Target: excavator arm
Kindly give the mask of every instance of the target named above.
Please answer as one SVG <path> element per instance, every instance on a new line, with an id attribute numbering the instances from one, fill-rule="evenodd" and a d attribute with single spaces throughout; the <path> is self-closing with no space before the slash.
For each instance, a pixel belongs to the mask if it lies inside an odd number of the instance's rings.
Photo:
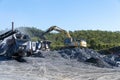
<path id="1" fill-rule="evenodd" d="M 53 26 L 51 27 L 45 31 L 45 32 L 40 35 L 40 37 L 42 40 L 46 40 L 45 35 L 53 30 L 54 30 L 55 26 Z"/>
<path id="2" fill-rule="evenodd" d="M 52 26 L 46 30 L 40 37 L 41 38 L 44 40 L 45 40 L 45 36 L 48 32 L 49 33 L 54 30 L 60 32 L 60 33 L 64 33 L 68 38 L 72 38 L 69 33 L 69 32 L 66 31 L 56 26 Z"/>
<path id="3" fill-rule="evenodd" d="M 68 31 L 67 33 L 67 31 L 56 26 L 52 26 L 46 30 L 40 37 L 43 41 L 46 41 L 45 35 L 48 33 L 49 33 L 54 30 L 55 31 L 62 33 L 65 35 L 66 35 L 66 37 L 64 41 L 65 46 L 66 45 L 70 45 L 71 47 L 71 44 L 73 41 L 72 37 L 70 35 Z"/>
<path id="4" fill-rule="evenodd" d="M 54 30 L 65 34 L 68 38 L 72 38 L 69 33 L 69 32 L 66 31 L 56 26 L 54 26 Z"/>

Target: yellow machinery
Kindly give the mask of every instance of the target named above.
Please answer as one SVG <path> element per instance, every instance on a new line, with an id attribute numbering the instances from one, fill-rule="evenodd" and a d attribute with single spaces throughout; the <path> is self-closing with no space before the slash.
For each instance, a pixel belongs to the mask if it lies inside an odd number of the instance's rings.
<path id="1" fill-rule="evenodd" d="M 69 33 L 68 31 L 67 33 L 67 31 L 56 26 L 50 26 L 52 27 L 48 28 L 49 29 L 45 31 L 40 37 L 44 40 L 46 40 L 44 36 L 46 34 L 54 30 L 60 32 L 60 33 L 64 33 L 66 36 L 67 37 L 64 41 L 64 42 L 66 46 L 64 47 L 87 47 L 87 44 L 85 40 L 77 41 L 73 41 L 73 39 Z"/>

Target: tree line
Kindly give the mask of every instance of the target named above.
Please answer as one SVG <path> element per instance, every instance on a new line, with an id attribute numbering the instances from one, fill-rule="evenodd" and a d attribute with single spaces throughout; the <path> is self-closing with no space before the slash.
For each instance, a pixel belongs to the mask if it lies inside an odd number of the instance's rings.
<path id="1" fill-rule="evenodd" d="M 91 48 L 97 50 L 107 49 L 112 47 L 119 46 L 120 46 L 120 33 L 119 31 L 111 32 L 113 31 L 109 31 L 93 30 L 78 30 L 74 31 L 69 31 L 69 32 L 73 39 L 82 39 L 86 40 L 87 43 L 89 48 Z M 51 46 L 53 47 L 51 48 L 57 48 L 55 47 L 63 46 L 64 44 L 64 40 L 66 37 L 67 36 L 61 33 L 48 33 L 47 35 L 46 33 L 46 38 L 52 42 Z M 32 27 L 21 27 L 18 29 L 24 32 L 30 36 L 33 41 L 41 40 L 40 36 L 44 31 L 41 30 L 34 27 L 30 28 Z"/>

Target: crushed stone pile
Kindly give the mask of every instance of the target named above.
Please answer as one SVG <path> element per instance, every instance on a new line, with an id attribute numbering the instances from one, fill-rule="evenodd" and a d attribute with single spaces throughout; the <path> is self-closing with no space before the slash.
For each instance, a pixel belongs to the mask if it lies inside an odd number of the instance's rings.
<path id="1" fill-rule="evenodd" d="M 106 56 L 104 57 L 106 57 L 112 60 L 113 61 L 115 61 L 118 65 L 119 67 L 120 65 L 120 46 L 118 46 L 104 50 L 97 51 L 101 54 Z M 107 59 L 106 58 L 106 60 L 107 60 Z"/>
<path id="2" fill-rule="evenodd" d="M 100 53 L 97 52 L 92 49 L 84 48 L 80 49 L 82 48 L 75 48 L 73 49 L 65 49 L 58 52 L 64 57 L 67 58 L 67 57 L 71 59 L 77 59 L 77 61 L 83 62 L 87 62 L 91 63 L 96 66 L 101 67 L 109 67 L 118 66 L 118 64 L 116 63 L 117 62 L 108 57 L 100 54 Z"/>
<path id="3" fill-rule="evenodd" d="M 116 62 L 119 60 L 120 62 L 119 55 L 113 54 L 107 55 L 102 55 L 105 54 L 105 53 L 106 52 L 102 51 L 99 53 L 92 49 L 86 48 L 72 48 L 70 49 L 63 49 L 55 51 L 47 51 L 49 52 L 43 51 L 39 51 L 31 56 L 33 57 L 48 58 L 52 58 L 52 59 L 56 58 L 60 59 L 63 58 L 69 60 L 76 60 L 76 61 L 85 63 L 94 65 L 100 67 L 105 67 L 110 68 L 115 66 L 116 67 L 120 65 Z M 119 47 L 118 48 L 114 48 L 109 51 L 114 51 L 115 53 L 115 50 L 117 54 L 120 52 L 118 51 L 117 53 L 117 51 Z M 1 60 L 5 59 L 4 60 L 8 59 L 8 58 L 1 56 L 0 55 L 0 60 Z M 22 62 L 25 60 L 21 59 L 19 60 L 16 61 Z M 8 52 L 10 52 L 9 50 Z"/>
<path id="4" fill-rule="evenodd" d="M 59 58 L 57 59 L 63 58 L 69 60 L 76 60 L 78 62 L 83 62 L 83 63 L 92 65 L 100 67 L 104 67 L 111 68 L 115 66 L 116 68 L 118 66 L 117 62 L 110 57 L 109 56 L 101 55 L 101 54 L 97 52 L 92 49 L 84 48 L 74 48 L 70 49 L 64 49 L 56 51 L 50 51 L 46 53 L 47 52 L 42 51 L 37 53 L 31 56 L 34 57 L 40 57 L 45 58 L 45 57 L 54 59 L 55 58 Z"/>

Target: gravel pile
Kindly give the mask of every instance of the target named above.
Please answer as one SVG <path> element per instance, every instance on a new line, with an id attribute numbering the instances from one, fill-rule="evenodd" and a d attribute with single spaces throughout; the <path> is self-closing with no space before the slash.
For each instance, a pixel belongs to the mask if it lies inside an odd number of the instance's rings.
<path id="1" fill-rule="evenodd" d="M 73 49 L 64 49 L 59 51 L 59 52 L 61 55 L 63 57 L 67 59 L 76 59 L 78 61 L 87 63 L 91 63 L 96 66 L 101 67 L 109 67 L 118 66 L 118 65 L 115 60 L 113 60 L 109 57 L 105 55 L 101 55 L 101 54 L 91 49 L 85 48 L 80 49 L 82 48 L 75 48 Z"/>
<path id="2" fill-rule="evenodd" d="M 59 59 L 63 58 L 69 60 L 76 60 L 78 62 L 82 62 L 87 64 L 94 65 L 100 67 L 105 67 L 110 68 L 115 66 L 116 67 L 118 66 L 117 61 L 119 58 L 116 58 L 119 56 L 111 55 L 103 55 L 99 53 L 92 49 L 84 48 L 73 48 L 71 49 L 65 49 L 54 51 L 47 51 L 49 52 L 43 51 L 39 51 L 36 53 L 32 55 L 32 57 L 36 57 L 45 58 L 55 59 L 55 58 Z M 23 62 L 23 59 L 19 59 L 21 60 L 16 60 L 22 62 Z M 0 57 L 0 60 L 5 59 L 2 57 Z"/>
<path id="3" fill-rule="evenodd" d="M 102 55 L 99 53 L 91 49 L 85 48 L 73 48 L 71 49 L 64 49 L 56 51 L 50 51 L 46 52 L 44 51 L 40 51 L 40 52 L 33 55 L 31 56 L 33 57 L 37 57 L 46 58 L 55 59 L 55 58 L 59 59 L 63 58 L 67 60 L 76 60 L 78 62 L 82 62 L 86 64 L 94 65 L 95 66 L 102 67 L 111 68 L 115 66 L 116 68 L 118 66 L 117 62 L 113 59 L 111 59 L 113 58 L 105 55 Z"/>

